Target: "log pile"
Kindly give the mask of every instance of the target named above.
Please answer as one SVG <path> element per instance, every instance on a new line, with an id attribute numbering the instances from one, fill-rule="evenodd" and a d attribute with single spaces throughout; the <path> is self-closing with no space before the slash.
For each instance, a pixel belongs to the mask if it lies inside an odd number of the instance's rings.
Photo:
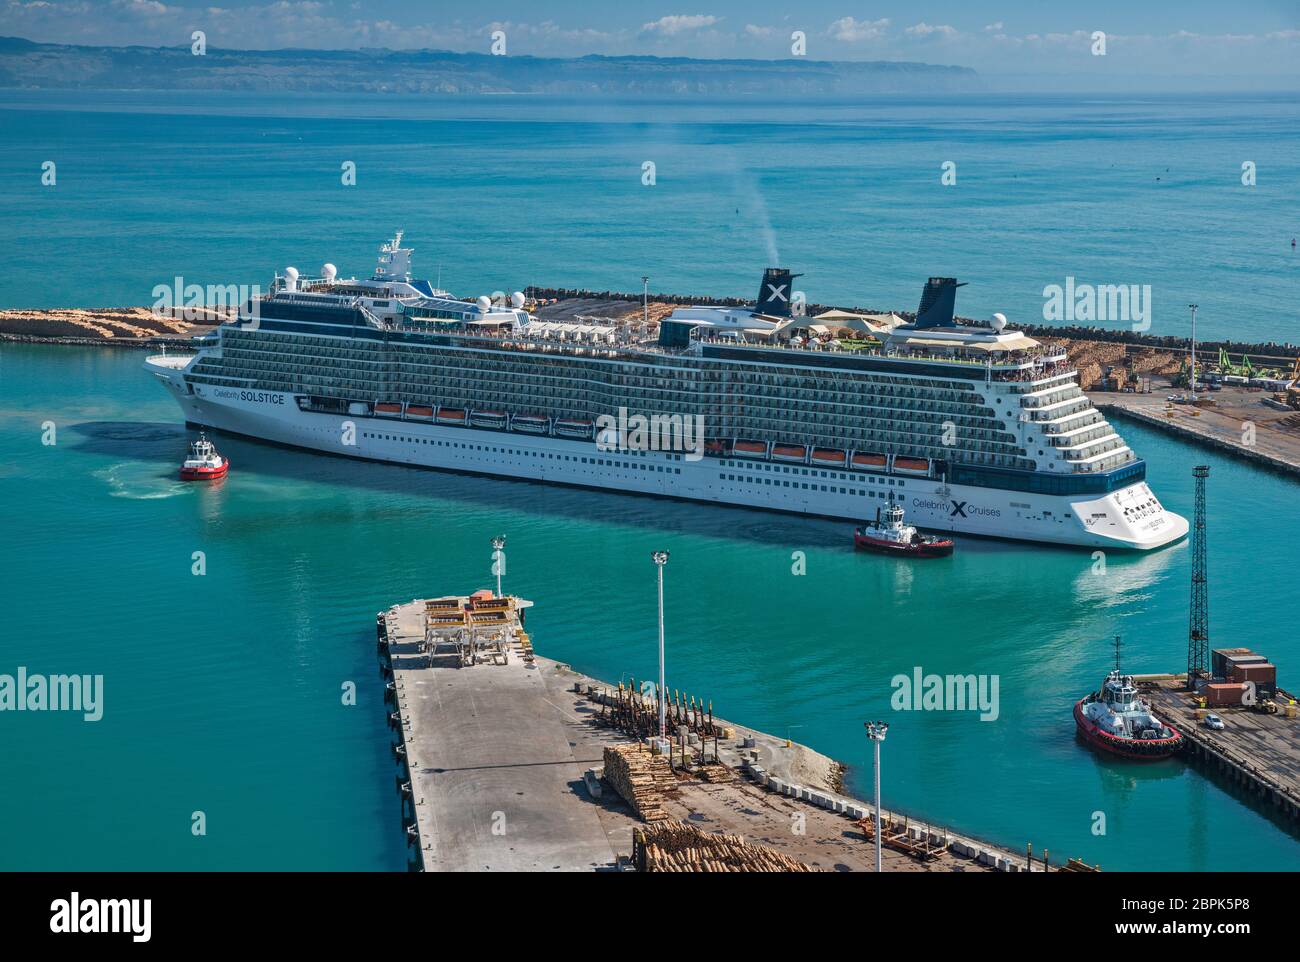
<path id="1" fill-rule="evenodd" d="M 633 862 L 639 871 L 654 872 L 812 872 L 817 870 L 770 848 L 747 842 L 735 835 L 705 833 L 694 827 L 680 823 L 665 823 L 634 833 Z"/>
<path id="2" fill-rule="evenodd" d="M 645 822 L 663 821 L 669 817 L 662 807 L 663 798 L 676 794 L 676 781 L 666 756 L 653 754 L 641 743 L 604 747 L 604 778 Z"/>
<path id="3" fill-rule="evenodd" d="M 727 766 L 716 762 L 700 765 L 695 772 L 702 781 L 715 784 L 727 784 L 736 781 L 736 776 L 733 770 Z"/>

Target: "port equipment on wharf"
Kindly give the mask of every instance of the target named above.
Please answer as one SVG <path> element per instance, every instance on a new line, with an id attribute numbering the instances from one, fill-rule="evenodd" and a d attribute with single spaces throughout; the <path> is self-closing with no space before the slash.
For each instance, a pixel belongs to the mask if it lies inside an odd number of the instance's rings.
<path id="1" fill-rule="evenodd" d="M 1210 649 L 1206 529 L 1206 483 L 1211 469 L 1203 464 L 1193 469 L 1196 487 L 1194 517 L 1191 529 L 1192 563 L 1186 674 L 1134 676 L 1139 687 L 1163 716 L 1174 721 L 1185 738 L 1183 752 L 1193 760 L 1270 806 L 1292 822 L 1300 822 L 1300 710 L 1295 697 L 1277 685 L 1276 667 L 1264 656 L 1244 647 Z M 1211 730 L 1203 723 L 1210 710 L 1222 715 L 1223 730 Z"/>
<path id="2" fill-rule="evenodd" d="M 881 776 L 880 772 L 881 746 L 885 738 L 889 723 L 881 721 L 863 723 L 867 730 L 868 736 L 874 745 L 875 818 L 876 872 L 882 872 L 881 838 L 882 834 L 881 817 Z"/>
<path id="3" fill-rule="evenodd" d="M 658 585 L 658 642 L 659 674 L 658 689 L 655 696 L 659 706 L 659 738 L 658 749 L 662 754 L 668 746 L 666 724 L 666 705 L 664 619 L 664 598 L 663 575 L 669 556 L 669 551 L 659 550 L 652 553 L 652 559 L 656 565 Z"/>

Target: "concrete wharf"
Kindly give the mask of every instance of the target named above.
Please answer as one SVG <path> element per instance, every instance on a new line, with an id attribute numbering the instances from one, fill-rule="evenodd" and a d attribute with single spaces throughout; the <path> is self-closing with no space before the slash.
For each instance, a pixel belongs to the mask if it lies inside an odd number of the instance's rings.
<path id="1" fill-rule="evenodd" d="M 1191 694 L 1185 689 L 1186 675 L 1133 676 L 1135 681 L 1158 715 L 1174 725 L 1187 739 L 1183 752 L 1190 759 L 1274 809 L 1280 816 L 1294 825 L 1300 822 L 1300 717 L 1288 714 L 1284 702 L 1292 700 L 1279 692 L 1279 710 L 1275 715 L 1258 712 L 1246 707 L 1214 707 L 1200 712 L 1202 718 L 1207 710 L 1220 716 L 1226 726 L 1221 730 L 1211 730 L 1204 725 Z"/>
<path id="2" fill-rule="evenodd" d="M 398 604 L 377 615 L 377 641 L 387 686 L 389 721 L 400 737 L 393 746 L 411 869 L 427 871 L 591 871 L 628 869 L 642 822 L 601 777 L 605 747 L 638 745 L 638 738 L 616 725 L 610 703 L 618 688 L 536 655 L 523 622 L 531 602 L 485 592 Z M 661 802 L 669 820 L 754 841 L 814 868 L 837 871 L 875 870 L 869 805 L 839 793 L 840 764 L 804 746 L 703 714 L 696 717 L 720 735 L 691 740 L 711 764 L 674 768 L 675 787 Z M 1043 854 L 1033 859 L 885 810 L 885 871 L 1043 871 Z"/>

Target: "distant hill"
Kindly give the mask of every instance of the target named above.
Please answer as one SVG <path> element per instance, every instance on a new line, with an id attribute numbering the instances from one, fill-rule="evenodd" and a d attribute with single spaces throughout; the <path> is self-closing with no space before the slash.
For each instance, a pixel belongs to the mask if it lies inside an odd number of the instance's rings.
<path id="1" fill-rule="evenodd" d="M 24 39 L 0 37 L 0 88 L 75 88 L 440 94 L 453 95 L 504 93 L 663 95 L 693 94 L 791 96 L 970 90 L 982 87 L 974 69 L 918 63 L 787 60 L 708 60 L 639 56 L 562 58 L 510 57 L 432 50 L 402 51 L 371 49 L 338 51 L 291 49 L 264 51 L 209 49 L 204 56 L 194 56 L 188 47 L 100 47 L 35 43 Z"/>

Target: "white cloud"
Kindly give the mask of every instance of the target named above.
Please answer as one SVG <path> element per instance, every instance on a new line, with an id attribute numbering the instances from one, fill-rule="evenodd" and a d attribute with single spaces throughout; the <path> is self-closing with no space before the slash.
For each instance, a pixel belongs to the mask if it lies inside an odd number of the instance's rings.
<path id="1" fill-rule="evenodd" d="M 692 31 L 716 25 L 721 22 L 722 18 L 710 15 L 667 15 L 656 21 L 644 24 L 641 29 L 647 33 L 658 33 L 665 36 L 672 36 L 687 31 Z"/>
<path id="2" fill-rule="evenodd" d="M 936 36 L 950 39 L 958 35 L 958 31 L 950 25 L 931 25 L 921 22 L 907 28 L 903 31 L 909 36 L 922 38 Z"/>
<path id="3" fill-rule="evenodd" d="M 745 33 L 750 36 L 761 37 L 772 36 L 775 32 L 775 28 L 771 27 L 761 26 L 753 24 L 747 24 L 744 29 Z"/>
<path id="4" fill-rule="evenodd" d="M 882 38 L 891 21 L 887 18 L 871 21 L 859 21 L 851 16 L 847 16 L 833 22 L 828 29 L 828 34 L 832 39 L 847 42 L 855 42 Z"/>
<path id="5" fill-rule="evenodd" d="M 113 0 L 112 6 L 129 14 L 145 16 L 163 16 L 172 11 L 164 4 L 155 0 Z"/>

